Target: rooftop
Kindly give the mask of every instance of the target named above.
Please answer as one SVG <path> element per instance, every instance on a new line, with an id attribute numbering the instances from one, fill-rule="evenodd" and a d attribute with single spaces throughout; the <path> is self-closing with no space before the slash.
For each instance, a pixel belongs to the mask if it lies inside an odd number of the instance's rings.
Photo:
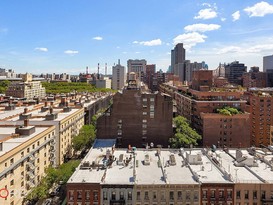
<path id="1" fill-rule="evenodd" d="M 77 183 L 86 182 L 104 184 L 123 184 L 132 185 L 136 184 L 140 185 L 157 184 L 155 185 L 174 184 L 188 184 L 211 183 L 224 183 L 229 184 L 236 183 L 273 183 L 273 170 L 270 165 L 258 160 L 249 154 L 247 150 L 242 150 L 238 152 L 234 149 L 227 152 L 220 149 L 213 152 L 208 149 L 183 149 L 179 150 L 175 149 L 117 149 L 104 143 L 100 139 L 99 146 L 95 145 L 89 152 L 69 180 L 68 183 Z M 269 151 L 265 157 L 270 164 L 272 161 L 273 153 Z M 242 153 L 242 156 L 238 157 L 238 153 Z M 236 155 L 238 159 L 236 162 Z"/>

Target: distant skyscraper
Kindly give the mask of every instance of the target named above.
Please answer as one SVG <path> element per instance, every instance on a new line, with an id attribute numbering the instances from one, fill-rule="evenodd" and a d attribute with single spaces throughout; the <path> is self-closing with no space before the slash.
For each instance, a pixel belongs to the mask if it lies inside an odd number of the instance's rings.
<path id="1" fill-rule="evenodd" d="M 175 64 L 182 63 L 184 62 L 186 58 L 185 57 L 185 53 L 186 55 L 185 49 L 183 47 L 183 43 L 179 43 L 175 46 L 174 51 L 174 62 Z"/>
<path id="2" fill-rule="evenodd" d="M 264 56 L 263 59 L 263 71 L 267 73 L 266 76 L 267 74 L 267 87 L 273 87 L 273 55 L 269 55 L 271 56 Z"/>
<path id="3" fill-rule="evenodd" d="M 127 62 L 128 72 L 128 76 L 130 72 L 135 72 L 137 74 L 137 78 L 141 80 L 142 81 L 144 80 L 144 76 L 146 73 L 146 67 L 147 61 L 145 59 L 137 60 L 139 59 L 134 60 L 130 59 Z"/>
<path id="4" fill-rule="evenodd" d="M 272 70 L 273 72 L 273 55 L 269 55 L 271 56 L 264 56 L 263 59 L 263 71 L 266 72 L 269 70 Z"/>
<path id="5" fill-rule="evenodd" d="M 171 64 L 172 70 L 174 74 L 174 75 L 179 76 L 180 81 L 183 82 L 185 77 L 184 65 L 185 57 L 185 49 L 183 47 L 183 43 L 178 43 L 171 52 Z"/>
<path id="6" fill-rule="evenodd" d="M 117 90 L 121 90 L 124 86 L 126 80 L 125 75 L 126 77 L 125 71 L 125 67 L 120 65 L 120 60 L 118 60 L 118 64 L 117 65 L 112 67 L 112 89 Z"/>
<path id="7" fill-rule="evenodd" d="M 224 66 L 225 68 L 225 77 L 229 82 L 229 83 L 233 84 L 242 85 L 242 79 L 243 73 L 247 72 L 247 68 L 243 63 L 239 63 L 239 61 L 235 61 L 231 63 Z"/>

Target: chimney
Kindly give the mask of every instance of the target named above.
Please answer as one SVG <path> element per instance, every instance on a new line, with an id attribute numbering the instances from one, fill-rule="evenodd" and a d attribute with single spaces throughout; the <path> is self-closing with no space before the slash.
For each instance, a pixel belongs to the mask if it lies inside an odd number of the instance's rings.
<path id="1" fill-rule="evenodd" d="M 28 108 L 24 108 L 24 114 L 27 114 L 28 110 Z"/>
<path id="2" fill-rule="evenodd" d="M 28 127 L 29 125 L 29 119 L 25 119 L 24 122 L 24 127 Z"/>
<path id="3" fill-rule="evenodd" d="M 45 100 L 44 106 L 47 107 L 48 106 L 48 102 L 46 101 Z"/>
<path id="4" fill-rule="evenodd" d="M 54 103 L 54 102 L 49 103 L 51 104 L 52 107 Z"/>
<path id="5" fill-rule="evenodd" d="M 118 59 L 118 65 L 120 65 L 120 59 Z"/>
<path id="6" fill-rule="evenodd" d="M 52 113 L 53 115 L 53 108 L 51 106 L 49 110 L 51 115 Z"/>

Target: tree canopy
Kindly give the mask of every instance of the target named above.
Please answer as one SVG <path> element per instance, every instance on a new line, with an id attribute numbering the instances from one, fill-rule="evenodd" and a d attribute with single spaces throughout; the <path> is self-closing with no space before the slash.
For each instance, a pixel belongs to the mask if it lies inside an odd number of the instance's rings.
<path id="1" fill-rule="evenodd" d="M 68 93 L 73 91 L 82 92 L 99 92 L 97 91 L 104 92 L 112 91 L 114 90 L 103 88 L 97 88 L 94 86 L 90 84 L 81 82 L 51 82 L 53 83 L 46 82 L 42 82 L 43 87 L 45 87 L 47 95 L 48 94 L 53 94 Z"/>
<path id="2" fill-rule="evenodd" d="M 79 151 L 86 147 L 91 147 L 96 137 L 96 129 L 94 125 L 92 124 L 90 125 L 85 125 L 81 128 L 79 133 L 78 135 L 73 137 L 72 140 L 72 147 L 73 147 L 75 151 Z"/>
<path id="3" fill-rule="evenodd" d="M 76 168 L 80 163 L 80 161 L 78 160 L 72 160 L 68 162 L 63 164 L 59 167 L 58 168 L 48 167 L 45 172 L 45 177 L 42 178 L 39 185 L 33 188 L 32 189 L 30 193 L 26 196 L 26 199 L 31 201 L 32 200 L 44 199 L 48 196 L 50 188 L 52 187 L 54 183 L 57 183 L 61 181 L 66 182 L 67 182 L 70 177 L 74 172 Z"/>
<path id="4" fill-rule="evenodd" d="M 197 145 L 199 140 L 201 139 L 201 136 L 192 128 L 190 126 L 186 118 L 185 118 L 181 116 L 176 116 L 178 117 L 174 118 L 173 122 L 175 126 L 175 133 L 173 137 L 171 138 L 170 139 L 171 146 L 174 148 L 184 147 L 188 147 L 190 145 Z"/>
<path id="5" fill-rule="evenodd" d="M 225 107 L 218 109 L 217 110 L 218 113 L 221 114 L 230 116 L 238 114 L 239 114 L 243 113 L 241 112 L 236 108 L 230 107 L 226 106 L 228 107 Z"/>
<path id="6" fill-rule="evenodd" d="M 4 94 L 6 91 L 10 83 L 10 81 L 6 80 L 2 81 L 0 81 L 0 93 Z"/>

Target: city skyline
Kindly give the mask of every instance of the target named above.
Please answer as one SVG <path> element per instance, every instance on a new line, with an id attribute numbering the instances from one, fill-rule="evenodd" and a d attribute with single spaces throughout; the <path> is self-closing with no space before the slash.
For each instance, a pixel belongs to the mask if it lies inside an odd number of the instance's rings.
<path id="1" fill-rule="evenodd" d="M 79 1 L 36 1 L 32 0 L 26 1 L 0 1 L 0 67 L 14 70 L 18 73 L 30 72 L 34 74 L 45 73 L 64 73 L 77 74 L 85 71 L 85 67 L 89 65 L 89 72 L 97 72 L 97 63 L 101 64 L 101 72 L 104 73 L 104 64 L 108 63 L 108 73 L 114 64 L 121 58 L 121 65 L 126 66 L 128 59 L 146 59 L 148 64 L 156 64 L 157 70 L 161 69 L 166 71 L 171 62 L 171 50 L 178 43 L 184 43 L 186 50 L 186 59 L 199 62 L 204 61 L 208 64 L 209 69 L 215 69 L 219 63 L 229 63 L 235 60 L 245 63 L 248 69 L 252 66 L 259 66 L 262 71 L 263 56 L 273 55 L 273 41 L 271 21 L 273 20 L 273 4 L 268 1 L 250 0 L 246 2 L 242 0 L 238 1 L 234 0 L 228 2 L 216 1 L 184 1 L 175 0 L 171 1 L 155 0 L 146 1 L 142 0 L 131 2 L 123 0 L 116 2 L 110 2 L 103 0 L 98 2 L 85 0 Z"/>

